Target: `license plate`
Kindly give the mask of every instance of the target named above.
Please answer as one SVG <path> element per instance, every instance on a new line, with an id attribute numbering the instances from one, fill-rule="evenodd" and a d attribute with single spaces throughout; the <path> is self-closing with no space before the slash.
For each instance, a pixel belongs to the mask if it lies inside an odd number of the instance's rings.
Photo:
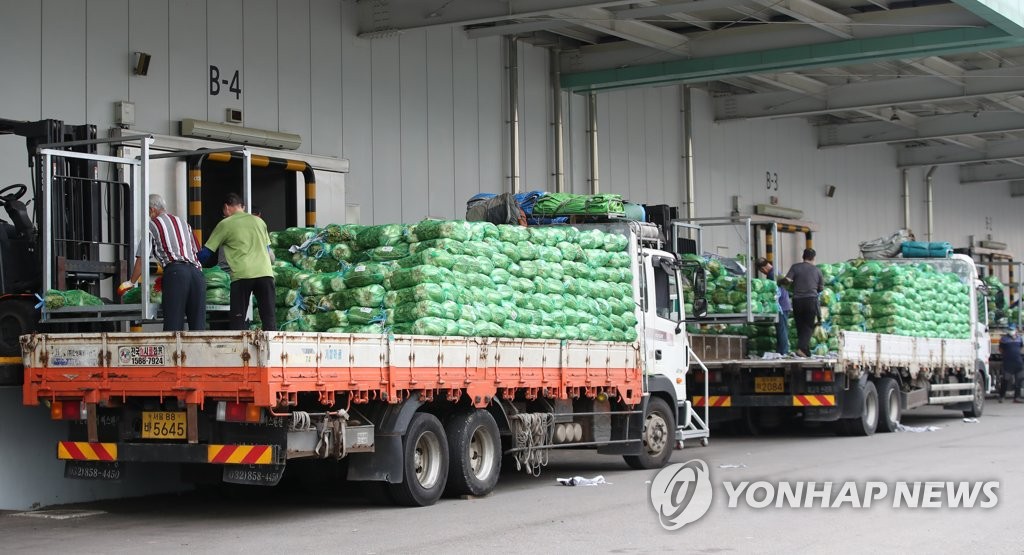
<path id="1" fill-rule="evenodd" d="M 142 438 L 147 439 L 186 439 L 186 413 L 182 412 L 175 412 L 161 411 L 159 412 L 143 412 L 142 427 Z"/>
<path id="2" fill-rule="evenodd" d="M 754 379 L 755 393 L 784 393 L 784 377 L 755 377 Z"/>

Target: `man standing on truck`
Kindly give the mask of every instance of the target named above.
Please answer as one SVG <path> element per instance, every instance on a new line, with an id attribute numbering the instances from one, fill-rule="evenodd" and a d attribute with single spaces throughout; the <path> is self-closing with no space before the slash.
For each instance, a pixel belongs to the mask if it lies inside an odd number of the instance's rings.
<path id="1" fill-rule="evenodd" d="M 204 264 L 211 263 L 218 248 L 223 244 L 225 256 L 231 269 L 230 313 L 230 330 L 245 330 L 245 318 L 251 296 L 255 294 L 264 331 L 276 331 L 274 275 L 272 265 L 269 236 L 265 222 L 261 218 L 246 212 L 241 198 L 234 192 L 226 196 L 223 207 L 224 220 L 219 222 L 199 254 L 199 258 Z"/>
<path id="2" fill-rule="evenodd" d="M 192 229 L 187 222 L 176 216 L 167 212 L 164 199 L 159 194 L 150 194 L 149 199 L 149 235 L 152 256 L 163 266 L 162 294 L 163 331 L 182 331 L 187 318 L 190 332 L 206 330 L 206 284 L 197 255 L 198 246 Z M 118 289 L 121 295 L 141 279 L 143 262 L 141 256 L 137 256 L 130 282 L 122 284 Z M 142 252 L 144 244 L 140 241 L 137 251 Z"/>
<path id="3" fill-rule="evenodd" d="M 1024 347 L 1024 341 L 1018 334 L 1016 325 L 1012 323 L 1008 327 L 1007 331 L 1000 339 L 999 348 L 1002 359 L 1003 378 L 1000 384 L 998 402 L 1002 403 L 1008 386 L 1012 381 L 1014 388 L 1013 403 L 1022 403 L 1021 394 L 1022 380 L 1024 380 L 1024 358 L 1022 358 L 1022 347 Z"/>
<path id="4" fill-rule="evenodd" d="M 823 290 L 823 275 L 814 263 L 816 252 L 811 248 L 807 248 L 803 251 L 802 262 L 793 265 L 781 281 L 783 285 L 792 285 L 793 314 L 798 336 L 798 356 L 805 357 L 810 354 L 810 339 L 820 314 L 818 302 L 818 296 Z"/>
<path id="5" fill-rule="evenodd" d="M 776 323 L 777 345 L 777 352 L 780 354 L 788 354 L 789 350 L 788 325 L 788 319 L 792 311 L 792 304 L 788 290 L 780 286 L 777 291 L 778 315 L 778 320 Z M 764 257 L 759 257 L 756 262 L 757 269 L 769 279 L 775 280 L 776 278 L 773 265 Z"/>

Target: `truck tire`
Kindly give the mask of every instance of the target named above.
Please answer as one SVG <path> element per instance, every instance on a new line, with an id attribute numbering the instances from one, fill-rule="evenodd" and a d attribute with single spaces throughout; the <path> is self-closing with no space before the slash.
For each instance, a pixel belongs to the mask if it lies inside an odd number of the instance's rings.
<path id="1" fill-rule="evenodd" d="M 883 377 L 877 381 L 877 387 L 879 406 L 879 410 L 877 431 L 880 433 L 891 433 L 896 431 L 900 423 L 901 415 L 900 394 L 896 380 L 890 377 Z"/>
<path id="2" fill-rule="evenodd" d="M 839 420 L 839 430 L 841 435 L 858 436 L 869 436 L 875 433 L 878 425 L 879 415 L 879 405 L 877 388 L 873 382 L 869 381 L 864 383 L 863 389 L 861 413 L 859 417 L 845 419 Z"/>
<path id="3" fill-rule="evenodd" d="M 484 410 L 474 410 L 469 412 L 456 413 L 447 422 L 445 427 L 448 440 L 449 462 L 447 487 L 445 494 L 454 496 L 463 495 L 483 496 L 493 491 L 499 479 L 502 457 L 500 432 L 492 415 Z"/>
<path id="4" fill-rule="evenodd" d="M 624 455 L 624 460 L 632 469 L 651 469 L 662 468 L 670 458 L 675 442 L 675 417 L 667 402 L 659 397 L 651 397 L 648 402 L 644 418 L 641 453 L 637 455 Z"/>
<path id="5" fill-rule="evenodd" d="M 428 506 L 436 503 L 444 491 L 447 480 L 449 460 L 448 445 L 444 430 L 439 420 L 432 414 L 419 412 L 412 417 L 403 440 L 403 457 L 404 473 L 403 482 L 389 485 L 391 496 L 397 504 L 408 506 Z"/>
<path id="6" fill-rule="evenodd" d="M 976 369 L 975 376 L 975 382 L 974 397 L 971 403 L 971 408 L 963 412 L 964 416 L 970 418 L 977 418 L 982 416 L 984 407 L 986 393 L 985 386 L 985 379 L 982 371 Z"/>

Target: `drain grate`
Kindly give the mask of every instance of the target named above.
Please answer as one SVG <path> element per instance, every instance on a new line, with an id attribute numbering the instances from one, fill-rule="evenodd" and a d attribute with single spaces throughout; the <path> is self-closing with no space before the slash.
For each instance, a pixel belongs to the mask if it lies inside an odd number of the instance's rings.
<path id="1" fill-rule="evenodd" d="M 40 510 L 15 513 L 10 516 L 18 516 L 40 518 L 59 520 L 66 520 L 94 516 L 107 513 L 106 511 L 96 510 L 55 509 L 51 510 Z"/>

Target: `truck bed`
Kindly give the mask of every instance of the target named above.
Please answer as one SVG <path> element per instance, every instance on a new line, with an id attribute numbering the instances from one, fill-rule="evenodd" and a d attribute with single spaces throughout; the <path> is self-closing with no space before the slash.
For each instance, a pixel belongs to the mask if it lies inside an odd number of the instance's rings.
<path id="1" fill-rule="evenodd" d="M 828 368 L 857 375 L 863 368 L 908 368 L 914 377 L 921 369 L 944 368 L 972 368 L 975 360 L 973 343 L 968 339 L 947 339 L 914 337 L 862 332 L 843 331 L 839 336 L 839 349 L 834 357 L 763 359 L 733 359 L 703 360 L 703 364 L 710 369 L 750 368 L 775 368 L 786 367 L 795 369 Z M 735 342 L 736 336 L 701 336 L 704 345 L 718 339 L 724 342 Z"/>
<path id="2" fill-rule="evenodd" d="M 495 397 L 512 398 L 518 391 L 527 390 L 527 395 L 570 399 L 589 389 L 620 397 L 628 406 L 638 404 L 642 397 L 642 368 L 637 343 L 419 336 L 247 331 L 243 332 L 194 332 L 39 334 L 22 337 L 25 378 L 23 402 L 34 406 L 47 399 L 81 399 L 87 403 L 110 404 L 128 397 L 176 397 L 189 404 L 215 399 L 251 402 L 268 408 L 292 405 L 299 394 L 314 393 L 324 405 L 333 405 L 337 394 L 348 394 L 351 402 L 358 403 L 376 399 L 396 404 L 414 392 L 427 400 L 437 394 L 452 399 L 466 394 L 475 406 L 485 406 Z"/>

